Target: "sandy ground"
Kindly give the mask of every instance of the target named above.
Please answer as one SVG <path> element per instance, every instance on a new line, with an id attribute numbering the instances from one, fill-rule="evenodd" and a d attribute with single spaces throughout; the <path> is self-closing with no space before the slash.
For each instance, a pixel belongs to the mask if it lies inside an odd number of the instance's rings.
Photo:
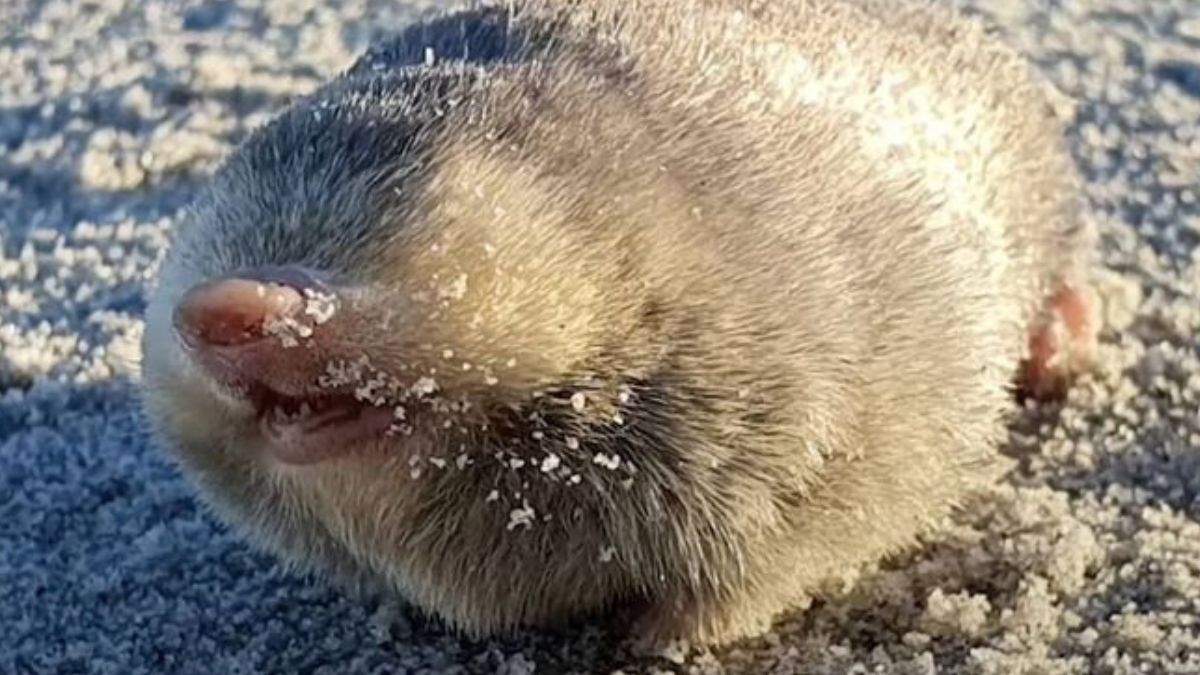
<path id="1" fill-rule="evenodd" d="M 1104 238 L 1102 288 L 1108 304 L 1102 373 L 1078 387 L 1063 410 L 1026 410 L 1013 420 L 1005 480 L 966 511 L 956 526 L 922 552 L 889 563 L 837 598 L 780 622 L 772 635 L 731 650 L 681 657 L 679 663 L 629 661 L 598 631 L 579 627 L 488 643 L 459 642 L 407 616 L 395 604 L 352 602 L 320 584 L 284 575 L 206 515 L 176 471 L 148 444 L 133 401 L 145 283 L 180 207 L 233 143 L 286 101 L 349 63 L 371 38 L 396 28 L 414 7 L 370 0 L 161 2 L 4 0 L 0 10 L 0 673 L 583 673 L 640 672 L 735 673 L 1200 673 L 1200 312 L 1200 206 L 1200 3 L 1190 0 L 977 0 L 1070 98 L 1074 108 L 1073 143 Z"/>

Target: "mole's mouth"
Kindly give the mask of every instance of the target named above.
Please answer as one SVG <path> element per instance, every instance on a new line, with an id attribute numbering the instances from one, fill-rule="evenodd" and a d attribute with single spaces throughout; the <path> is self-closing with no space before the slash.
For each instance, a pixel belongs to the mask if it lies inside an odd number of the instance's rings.
<path id="1" fill-rule="evenodd" d="M 343 456 L 360 454 L 378 440 L 383 439 L 394 421 L 390 407 L 379 407 L 360 401 L 350 394 L 338 394 L 303 396 L 289 396 L 260 386 L 250 388 L 249 398 L 254 407 L 261 432 L 267 441 L 271 455 L 287 464 L 311 464 Z"/>

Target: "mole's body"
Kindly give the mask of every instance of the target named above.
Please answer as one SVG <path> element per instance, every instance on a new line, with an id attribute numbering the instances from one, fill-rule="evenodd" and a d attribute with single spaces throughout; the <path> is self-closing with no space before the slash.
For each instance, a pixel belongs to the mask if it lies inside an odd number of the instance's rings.
<path id="1" fill-rule="evenodd" d="M 381 582 L 465 632 L 480 634 L 543 623 L 628 600 L 646 607 L 638 636 L 722 642 L 754 632 L 835 574 L 912 544 L 962 497 L 993 448 L 1021 361 L 1034 388 L 1057 386 L 1084 363 L 1095 330 L 1094 309 L 1081 302 L 1089 235 L 1077 219 L 1071 164 L 1039 90 L 1019 60 L 968 23 L 920 4 L 877 1 L 787 0 L 521 0 L 434 19 L 369 53 L 350 72 L 289 109 L 237 149 L 178 230 L 147 316 L 144 403 L 163 440 L 221 513 L 289 561 L 351 579 Z"/>

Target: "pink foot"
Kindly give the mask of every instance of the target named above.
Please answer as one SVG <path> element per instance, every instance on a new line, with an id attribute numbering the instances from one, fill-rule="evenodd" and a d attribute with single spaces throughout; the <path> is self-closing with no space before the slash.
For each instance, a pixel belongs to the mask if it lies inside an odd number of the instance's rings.
<path id="1" fill-rule="evenodd" d="M 1094 361 L 1099 325 L 1098 299 L 1089 288 L 1063 284 L 1047 300 L 1043 314 L 1029 335 L 1027 356 L 1021 367 L 1019 382 L 1022 395 L 1038 399 L 1061 398 L 1077 376 L 1090 369 Z"/>

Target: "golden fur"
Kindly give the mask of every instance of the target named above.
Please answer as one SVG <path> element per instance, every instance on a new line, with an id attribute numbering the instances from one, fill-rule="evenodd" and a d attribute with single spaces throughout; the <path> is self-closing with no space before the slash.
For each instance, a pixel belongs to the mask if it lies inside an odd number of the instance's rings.
<path id="1" fill-rule="evenodd" d="M 223 516 L 293 563 L 348 579 L 380 582 L 467 634 L 482 635 L 545 623 L 633 599 L 647 604 L 637 635 L 650 643 L 676 638 L 719 644 L 753 633 L 846 570 L 909 546 L 960 502 L 993 449 L 1027 334 L 1050 288 L 1084 273 L 1090 235 L 1078 221 L 1072 166 L 1039 86 L 1022 61 L 972 23 L 921 2 L 861 0 L 518 0 L 435 16 L 367 54 L 356 66 L 261 129 L 229 159 L 178 230 L 147 315 L 144 370 L 145 406 L 163 441 Z M 410 411 L 412 435 L 386 440 L 384 457 L 357 457 L 306 467 L 281 467 L 266 459 L 247 404 L 206 384 L 170 334 L 170 310 L 188 287 L 210 278 L 262 263 L 301 265 L 327 273 L 354 299 L 352 337 L 341 348 L 402 379 L 430 375 L 440 391 Z"/>

